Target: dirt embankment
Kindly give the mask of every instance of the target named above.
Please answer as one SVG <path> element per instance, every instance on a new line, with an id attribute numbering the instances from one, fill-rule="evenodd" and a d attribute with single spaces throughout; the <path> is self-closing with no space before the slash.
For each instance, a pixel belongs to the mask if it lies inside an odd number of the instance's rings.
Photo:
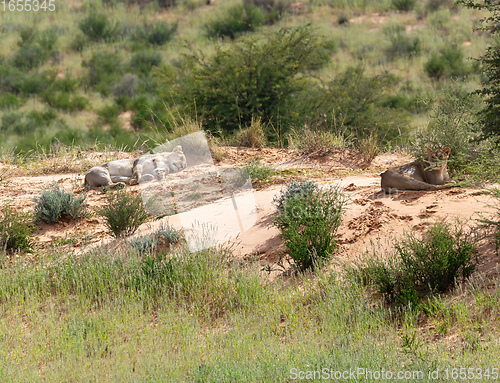
<path id="1" fill-rule="evenodd" d="M 314 179 L 320 184 L 341 183 L 350 201 L 339 232 L 339 239 L 341 246 L 340 257 L 347 259 L 359 256 L 373 245 L 389 247 L 392 240 L 411 230 L 423 230 L 433 222 L 444 219 L 448 221 L 458 220 L 467 225 L 476 225 L 476 218 L 494 212 L 493 201 L 479 189 L 469 188 L 456 188 L 432 192 L 409 192 L 391 196 L 385 195 L 380 191 L 380 171 L 410 161 L 408 156 L 397 154 L 385 154 L 376 158 L 369 167 L 364 167 L 355 153 L 340 151 L 323 155 L 302 156 L 288 150 L 225 148 L 223 159 L 218 165 L 222 167 L 243 165 L 253 160 L 258 160 L 283 171 L 290 170 L 290 175 L 277 177 L 278 183 L 293 179 Z M 77 193 L 85 193 L 91 213 L 89 217 L 74 221 L 62 222 L 52 225 L 42 224 L 36 235 L 37 247 L 46 248 L 56 245 L 64 245 L 79 254 L 84 246 L 111 240 L 101 217 L 94 212 L 106 203 L 106 196 L 99 190 L 84 191 L 83 186 L 83 174 L 57 174 L 32 177 L 12 174 L 0 183 L 0 205 L 8 204 L 25 211 L 33 210 L 33 199 L 45 188 L 54 183 Z M 257 254 L 265 261 L 273 263 L 284 250 L 279 237 L 279 232 L 272 224 L 273 206 L 272 201 L 283 185 L 276 184 L 264 189 L 252 191 L 255 201 L 255 224 L 240 234 L 233 242 L 235 253 L 241 256 Z M 481 269 L 486 272 L 495 273 L 495 267 L 500 260 L 492 246 L 483 246 L 482 250 L 486 257 Z M 181 227 L 179 217 L 175 216 L 144 224 L 135 235 L 145 235 L 164 221 Z M 127 187 L 131 193 L 141 193 L 140 186 Z"/>

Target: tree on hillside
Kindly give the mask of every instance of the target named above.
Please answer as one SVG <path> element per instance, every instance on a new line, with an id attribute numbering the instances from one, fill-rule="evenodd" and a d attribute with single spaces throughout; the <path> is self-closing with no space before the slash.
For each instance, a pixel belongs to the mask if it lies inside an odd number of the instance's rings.
<path id="1" fill-rule="evenodd" d="M 494 138 L 500 143 L 500 46 L 497 42 L 496 45 L 488 47 L 484 55 L 477 59 L 483 64 L 483 72 L 486 78 L 483 82 L 483 88 L 476 92 L 483 96 L 486 104 L 485 108 L 480 112 L 480 117 L 482 122 L 484 137 Z M 481 20 L 483 25 L 479 30 L 485 31 L 494 35 L 499 33 L 500 29 L 500 3 L 496 0 L 485 0 L 480 2 L 471 0 L 459 0 L 458 3 L 470 8 L 489 11 L 490 15 Z"/>
<path id="2" fill-rule="evenodd" d="M 276 32 L 246 36 L 233 43 L 227 43 L 217 47 L 214 55 L 208 57 L 198 51 L 188 51 L 177 69 L 165 68 L 156 72 L 160 87 L 160 96 L 186 113 L 193 115 L 201 120 L 205 128 L 213 130 L 221 129 L 229 133 L 242 126 L 248 126 L 254 117 L 266 122 L 277 121 L 278 117 L 282 123 L 292 111 L 289 106 L 299 92 L 307 87 L 310 82 L 308 74 L 329 62 L 334 46 L 311 31 L 309 26 L 297 28 L 284 28 Z"/>

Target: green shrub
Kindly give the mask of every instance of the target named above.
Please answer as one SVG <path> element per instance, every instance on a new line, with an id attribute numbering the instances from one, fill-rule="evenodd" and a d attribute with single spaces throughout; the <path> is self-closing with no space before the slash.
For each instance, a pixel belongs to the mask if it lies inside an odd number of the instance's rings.
<path id="1" fill-rule="evenodd" d="M 148 50 L 144 50 L 135 53 L 132 57 L 129 64 L 130 68 L 135 72 L 142 74 L 147 74 L 151 71 L 152 67 L 159 67 L 162 62 L 162 55 L 158 52 Z"/>
<path id="2" fill-rule="evenodd" d="M 332 150 L 345 148 L 349 145 L 341 132 L 336 133 L 322 127 L 319 127 L 315 129 L 306 126 L 302 129 L 293 129 L 288 138 L 289 147 L 299 151 L 304 154 L 309 154 L 315 152 L 327 152 Z"/>
<path id="3" fill-rule="evenodd" d="M 82 63 L 83 66 L 88 68 L 88 72 L 87 83 L 104 95 L 108 95 L 110 91 L 111 86 L 119 80 L 123 74 L 123 67 L 121 59 L 117 54 L 102 52 L 102 53 L 94 53 L 90 60 Z"/>
<path id="4" fill-rule="evenodd" d="M 31 44 L 27 45 L 23 45 L 13 56 L 12 61 L 13 65 L 19 68 L 26 69 L 30 69 L 35 68 L 46 62 L 50 56 L 48 52 L 42 48 L 39 44 Z"/>
<path id="5" fill-rule="evenodd" d="M 494 205 L 495 211 L 494 216 L 490 218 L 486 218 L 484 217 L 479 219 L 480 224 L 481 222 L 482 227 L 487 229 L 491 233 L 496 249 L 498 255 L 500 248 L 500 202 L 499 204 L 500 198 L 500 189 L 496 188 L 492 188 L 487 191 L 490 196 L 494 198 L 498 202 Z"/>
<path id="6" fill-rule="evenodd" d="M 273 201 L 277 208 L 277 213 L 274 218 L 273 224 L 280 229 L 282 238 L 296 267 L 300 270 L 312 269 L 330 258 L 337 247 L 337 243 L 335 238 L 336 232 L 341 222 L 342 214 L 345 208 L 346 200 L 341 189 L 336 186 L 320 189 L 316 184 L 309 182 L 299 184 L 294 181 L 283 190 Z"/>
<path id="7" fill-rule="evenodd" d="M 295 111 L 289 104 L 301 96 L 300 91 L 308 89 L 312 81 L 308 75 L 312 71 L 329 62 L 334 46 L 312 32 L 310 27 L 306 27 L 283 29 L 270 33 L 255 34 L 238 39 L 235 43 L 218 49 L 213 57 L 207 58 L 197 52 L 187 53 L 178 69 L 166 68 L 158 72 L 159 92 L 163 99 L 170 100 L 183 112 L 204 123 L 204 128 L 213 131 L 232 132 L 240 127 L 245 128 L 260 118 L 263 124 L 273 122 L 277 127 L 279 119 L 296 120 Z"/>
<path id="8" fill-rule="evenodd" d="M 426 148 L 434 149 L 439 148 L 450 147 L 451 151 L 448 166 L 452 171 L 461 172 L 467 164 L 471 163 L 477 155 L 480 147 L 477 142 L 481 132 L 478 123 L 477 113 L 480 106 L 479 97 L 470 95 L 460 84 L 456 84 L 444 90 L 438 104 L 431 113 L 431 120 L 427 128 L 416 132 L 414 140 L 411 147 L 411 151 L 414 156 L 423 160 L 426 156 Z"/>
<path id="9" fill-rule="evenodd" d="M 246 128 L 241 129 L 236 134 L 232 141 L 235 146 L 257 148 L 261 148 L 267 145 L 267 141 L 264 127 L 261 120 L 252 120 L 251 124 Z"/>
<path id="10" fill-rule="evenodd" d="M 88 39 L 92 41 L 111 40 L 117 35 L 118 31 L 117 25 L 110 22 L 106 14 L 102 13 L 92 12 L 80 21 L 79 26 L 80 29 Z"/>
<path id="11" fill-rule="evenodd" d="M 19 107 L 21 104 L 21 102 L 17 96 L 13 94 L 5 94 L 1 96 L 0 97 L 0 108 L 8 108 L 10 109 Z"/>
<path id="12" fill-rule="evenodd" d="M 252 5 L 245 6 L 241 4 L 237 4 L 227 9 L 226 12 L 217 19 L 206 24 L 205 29 L 206 33 L 209 38 L 224 37 L 228 37 L 234 40 L 239 35 L 245 32 L 251 32 L 261 25 L 265 17 L 264 13 L 258 8 Z"/>
<path id="13" fill-rule="evenodd" d="M 14 66 L 24 69 L 30 69 L 35 68 L 46 62 L 50 58 L 58 38 L 57 32 L 53 29 L 51 29 L 39 32 L 32 28 L 25 28 L 20 31 L 21 40 L 19 44 L 20 48 L 12 57 L 12 62 Z"/>
<path id="14" fill-rule="evenodd" d="M 165 22 L 158 22 L 150 24 L 144 24 L 144 30 L 143 35 L 145 40 L 150 44 L 157 46 L 163 45 L 172 40 L 175 35 L 177 28 L 177 23 L 170 26 Z"/>
<path id="15" fill-rule="evenodd" d="M 244 175 L 249 176 L 253 184 L 261 185 L 269 182 L 271 178 L 275 173 L 274 168 L 270 165 L 261 164 L 259 160 L 253 160 L 245 165 L 242 169 Z"/>
<path id="16" fill-rule="evenodd" d="M 133 195 L 123 191 L 117 191 L 108 193 L 108 205 L 97 212 L 104 217 L 106 226 L 111 232 L 114 237 L 118 237 L 131 235 L 136 231 L 139 226 L 147 220 L 148 216 L 142 205 L 142 199 L 141 195 Z"/>
<path id="17" fill-rule="evenodd" d="M 416 1 L 417 0 L 392 0 L 392 4 L 395 9 L 399 11 L 403 11 L 406 12 L 411 11 L 415 7 Z"/>
<path id="18" fill-rule="evenodd" d="M 68 192 L 56 185 L 51 186 L 53 187 L 43 190 L 40 196 L 34 198 L 34 215 L 37 220 L 50 224 L 58 222 L 61 218 L 68 217 L 75 219 L 82 217 L 85 214 L 87 206 L 85 194 L 77 197 L 71 192 Z"/>
<path id="19" fill-rule="evenodd" d="M 472 68 L 464 61 L 463 53 L 460 47 L 452 45 L 453 46 L 445 46 L 439 54 L 435 53 L 431 53 L 431 58 L 425 63 L 424 68 L 428 76 L 433 79 L 438 80 L 451 77 L 462 77 L 472 72 Z"/>
<path id="20" fill-rule="evenodd" d="M 326 84 L 326 89 L 315 91 L 313 87 L 309 89 L 309 98 L 304 98 L 303 102 L 313 105 L 320 105 L 314 112 L 314 119 L 309 126 L 320 124 L 332 130 L 334 134 L 340 137 L 351 137 L 357 141 L 371 135 L 383 144 L 396 139 L 408 132 L 408 113 L 404 110 L 392 109 L 386 106 L 386 94 L 396 87 L 398 79 L 389 74 L 374 76 L 366 76 L 362 67 L 347 69 L 336 76 L 334 80 Z"/>
<path id="21" fill-rule="evenodd" d="M 140 81 L 138 75 L 130 73 L 126 73 L 118 82 L 111 87 L 111 90 L 115 98 L 125 97 L 132 98 L 136 96 Z"/>
<path id="22" fill-rule="evenodd" d="M 0 247 L 5 250 L 17 250 L 29 248 L 32 243 L 30 236 L 34 233 L 35 229 L 33 222 L 33 217 L 27 213 L 17 212 L 8 206 L 3 206 L 0 212 Z"/>
<path id="23" fill-rule="evenodd" d="M 385 34 L 389 40 L 390 44 L 385 50 L 386 54 L 391 58 L 402 57 L 411 57 L 419 55 L 421 52 L 421 47 L 420 40 L 417 36 L 413 38 L 407 35 L 405 27 L 400 25 L 396 25 L 385 29 Z"/>
<path id="24" fill-rule="evenodd" d="M 75 111 L 80 111 L 85 109 L 89 106 L 89 101 L 85 97 L 81 95 L 59 91 L 50 90 L 45 93 L 43 98 L 45 102 L 52 107 L 66 111 L 72 112 Z"/>
<path id="25" fill-rule="evenodd" d="M 408 234 L 402 239 L 394 243 L 394 252 L 391 256 L 382 258 L 374 257 L 367 259 L 367 266 L 364 271 L 381 294 L 388 303 L 409 304 L 416 304 L 422 296 L 433 292 L 444 293 L 460 278 L 464 280 L 474 272 L 480 259 L 475 237 L 472 232 L 467 232 L 461 227 L 454 227 L 443 222 L 432 225 L 423 236 L 419 237 L 413 233 Z"/>

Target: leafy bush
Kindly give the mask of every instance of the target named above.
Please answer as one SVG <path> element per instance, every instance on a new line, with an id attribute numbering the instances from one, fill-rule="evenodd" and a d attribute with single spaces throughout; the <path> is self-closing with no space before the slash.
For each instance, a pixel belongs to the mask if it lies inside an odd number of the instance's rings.
<path id="1" fill-rule="evenodd" d="M 330 258 L 337 246 L 335 238 L 336 232 L 340 224 L 346 201 L 341 189 L 335 185 L 321 190 L 314 182 L 304 182 L 300 184 L 293 180 L 273 201 L 277 208 L 277 213 L 272 223 L 281 230 L 281 236 L 296 267 L 300 270 L 310 269 Z"/>
<path id="2" fill-rule="evenodd" d="M 148 216 L 142 205 L 142 199 L 140 195 L 133 195 L 123 191 L 121 191 L 108 193 L 108 205 L 97 212 L 104 217 L 106 226 L 111 232 L 114 237 L 127 236 L 133 234 L 141 224 L 147 220 Z"/>
<path id="3" fill-rule="evenodd" d="M 307 154 L 315 152 L 327 152 L 335 149 L 346 148 L 348 144 L 342 133 L 335 133 L 322 127 L 318 127 L 315 129 L 306 126 L 302 129 L 293 129 L 288 138 L 289 147 L 299 151 L 304 154 Z"/>
<path id="4" fill-rule="evenodd" d="M 334 80 L 326 84 L 326 89 L 320 90 L 309 89 L 309 99 L 306 94 L 302 101 L 312 105 L 320 105 L 315 111 L 316 120 L 312 121 L 311 126 L 319 123 L 326 127 L 331 127 L 333 133 L 339 137 L 351 137 L 358 141 L 363 138 L 372 135 L 382 144 L 395 139 L 408 131 L 408 113 L 404 110 L 397 110 L 386 106 L 386 93 L 396 86 L 398 79 L 388 74 L 370 77 L 365 75 L 362 67 L 350 68 L 336 76 Z"/>
<path id="5" fill-rule="evenodd" d="M 483 55 L 478 58 L 478 61 L 482 63 L 482 71 L 485 78 L 482 83 L 482 88 L 476 92 L 484 97 L 486 105 L 481 112 L 480 117 L 483 133 L 485 137 L 491 137 L 500 142 L 500 88 L 498 85 L 500 78 L 500 45 L 496 43 L 488 47 Z M 497 36 L 499 32 L 498 24 L 500 20 L 499 7 L 497 3 L 493 1 L 459 0 L 456 2 L 470 8 L 489 11 L 489 15 L 482 20 L 484 23 L 478 30 Z"/>
<path id="6" fill-rule="evenodd" d="M 55 108 L 70 112 L 83 110 L 87 108 L 89 104 L 88 100 L 84 96 L 76 94 L 65 92 L 48 90 L 50 91 L 45 92 L 43 99 L 47 102 L 47 104 Z"/>
<path id="7" fill-rule="evenodd" d="M 253 184 L 263 184 L 269 182 L 270 179 L 275 173 L 273 166 L 261 164 L 259 160 L 253 160 L 245 165 L 242 169 L 244 175 L 250 177 Z"/>
<path id="8" fill-rule="evenodd" d="M 34 233 L 35 229 L 32 216 L 28 214 L 14 211 L 10 206 L 3 206 L 0 212 L 0 247 L 5 250 L 17 250 L 29 248 L 31 245 L 31 241 L 30 236 Z"/>
<path id="9" fill-rule="evenodd" d="M 415 7 L 416 1 L 417 0 L 392 0 L 392 4 L 395 9 L 399 11 L 403 11 L 406 12 L 410 11 Z"/>
<path id="10" fill-rule="evenodd" d="M 162 61 L 162 57 L 160 53 L 155 51 L 144 50 L 138 52 L 133 55 L 130 61 L 129 65 L 132 70 L 141 74 L 147 74 L 151 71 L 152 67 L 156 66 L 157 67 L 161 65 Z"/>
<path id="11" fill-rule="evenodd" d="M 152 45 L 159 46 L 163 45 L 172 40 L 175 35 L 177 28 L 177 23 L 170 26 L 165 22 L 158 22 L 150 24 L 145 24 L 143 30 L 142 35 L 145 41 Z"/>
<path id="12" fill-rule="evenodd" d="M 3 94 L 5 95 L 0 96 L 0 108 L 7 108 L 11 109 L 12 108 L 16 108 L 20 106 L 21 102 L 17 96 L 13 94 Z"/>
<path id="13" fill-rule="evenodd" d="M 84 195 L 77 197 L 71 192 L 67 192 L 57 185 L 53 185 L 52 187 L 44 190 L 40 196 L 34 198 L 34 215 L 36 219 L 46 223 L 52 224 L 57 222 L 64 217 L 70 217 L 74 219 L 80 218 L 85 214 L 87 206 Z"/>
<path id="14" fill-rule="evenodd" d="M 114 38 L 117 34 L 118 30 L 116 24 L 111 23 L 108 19 L 107 15 L 103 13 L 92 12 L 80 21 L 79 26 L 80 29 L 89 40 L 93 41 L 110 40 Z"/>
<path id="15" fill-rule="evenodd" d="M 422 130 L 417 132 L 413 143 L 411 147 L 411 151 L 414 156 L 420 159 L 426 158 L 426 149 L 430 148 L 434 149 L 438 148 L 451 147 L 451 152 L 448 165 L 451 170 L 459 172 L 476 157 L 479 146 L 476 142 L 480 134 L 480 128 L 477 122 L 477 112 L 479 109 L 480 103 L 477 96 L 472 96 L 457 83 L 442 92 L 442 97 L 438 104 L 431 113 L 432 118 L 426 130 Z"/>
<path id="16" fill-rule="evenodd" d="M 222 37 L 228 37 L 234 40 L 239 35 L 245 32 L 251 32 L 261 25 L 265 17 L 264 13 L 258 8 L 252 5 L 245 6 L 241 4 L 237 4 L 226 10 L 226 12 L 217 19 L 206 24 L 205 27 L 206 33 L 209 38 Z"/>
<path id="17" fill-rule="evenodd" d="M 25 28 L 20 31 L 21 40 L 19 44 L 20 48 L 12 57 L 12 64 L 18 68 L 29 69 L 35 68 L 46 62 L 51 57 L 58 35 L 55 30 L 51 29 L 40 32 L 37 31 L 33 28 Z"/>
<path id="18" fill-rule="evenodd" d="M 460 278 L 464 280 L 474 272 L 480 259 L 475 237 L 472 232 L 467 232 L 461 227 L 453 227 L 448 224 L 442 222 L 433 224 L 421 238 L 412 233 L 408 234 L 402 239 L 394 244 L 395 252 L 390 257 L 383 259 L 375 257 L 368 259 L 365 271 L 374 285 L 389 303 L 407 304 L 409 303 L 416 304 L 421 296 L 434 292 L 444 293 Z"/>
<path id="19" fill-rule="evenodd" d="M 431 54 L 431 58 L 425 63 L 424 68 L 428 76 L 433 79 L 438 80 L 444 77 L 462 77 L 468 75 L 473 70 L 468 64 L 464 62 L 464 58 L 462 50 L 457 46 L 445 46 L 439 54 L 433 53 Z"/>
<path id="20" fill-rule="evenodd" d="M 136 96 L 140 81 L 138 75 L 130 73 L 126 73 L 116 84 L 111 87 L 111 90 L 115 97 L 116 98 L 124 97 L 131 98 Z"/>
<path id="21" fill-rule="evenodd" d="M 236 134 L 232 142 L 236 146 L 256 148 L 261 148 L 266 146 L 267 142 L 265 133 L 263 125 L 261 120 L 252 120 L 251 124 L 247 128 L 241 129 Z"/>
<path id="22" fill-rule="evenodd" d="M 385 29 L 385 35 L 387 36 L 390 43 L 389 47 L 385 50 L 387 55 L 391 58 L 402 57 L 411 57 L 419 55 L 421 52 L 421 48 L 420 39 L 417 37 L 412 38 L 407 35 L 405 27 L 400 25 L 396 25 Z"/>
<path id="23" fill-rule="evenodd" d="M 104 95 L 108 95 L 112 84 L 116 83 L 121 77 L 123 73 L 123 68 L 121 60 L 117 54 L 103 52 L 94 54 L 89 61 L 81 63 L 83 66 L 88 68 L 88 84 L 92 86 Z"/>
<path id="24" fill-rule="evenodd" d="M 297 28 L 281 29 L 277 32 L 256 34 L 243 37 L 234 43 L 217 50 L 214 56 L 207 58 L 198 52 L 187 53 L 178 70 L 168 68 L 159 73 L 159 91 L 163 99 L 170 100 L 183 112 L 204 123 L 204 128 L 214 131 L 232 132 L 238 128 L 251 125 L 252 121 L 260 119 L 265 124 L 271 121 L 277 123 L 278 118 L 292 121 L 296 118 L 295 113 L 288 105 L 293 99 L 292 95 L 310 86 L 307 74 L 329 62 L 333 47 L 311 31 L 309 26 Z"/>

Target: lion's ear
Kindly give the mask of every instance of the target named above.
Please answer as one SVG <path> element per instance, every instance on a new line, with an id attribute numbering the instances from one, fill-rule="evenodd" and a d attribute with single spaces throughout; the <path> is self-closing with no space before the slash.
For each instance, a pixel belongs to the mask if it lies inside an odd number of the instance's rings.
<path id="1" fill-rule="evenodd" d="M 182 146 L 179 145 L 177 146 L 173 149 L 173 152 L 182 153 Z"/>
<path id="2" fill-rule="evenodd" d="M 426 149 L 427 153 L 428 154 L 432 154 L 433 152 L 433 150 L 429 148 Z"/>
<path id="3" fill-rule="evenodd" d="M 447 155 L 449 155 L 451 153 L 451 149 L 448 147 L 447 147 L 443 149 L 443 152 Z"/>

